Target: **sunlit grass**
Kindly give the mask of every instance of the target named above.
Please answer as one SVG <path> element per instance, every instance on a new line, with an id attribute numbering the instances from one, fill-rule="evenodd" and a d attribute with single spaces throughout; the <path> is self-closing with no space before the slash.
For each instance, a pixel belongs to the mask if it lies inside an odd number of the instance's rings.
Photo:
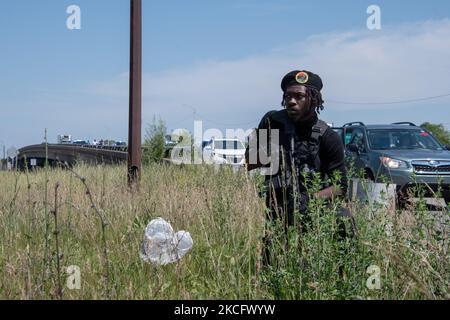
<path id="1" fill-rule="evenodd" d="M 437 216 L 448 216 L 448 212 L 442 212 L 430 217 L 425 208 L 419 206 L 400 213 L 381 208 L 376 210 L 364 204 L 352 204 L 358 227 L 358 238 L 336 241 L 333 210 L 317 203 L 311 207 L 312 229 L 301 235 L 294 228 L 288 235 L 276 239 L 273 251 L 278 266 L 262 267 L 260 260 L 265 221 L 264 200 L 258 196 L 260 179 L 251 178 L 243 172 L 233 173 L 228 167 L 218 171 L 206 166 L 179 167 L 154 164 L 143 169 L 140 189 L 132 192 L 127 188 L 126 167 L 78 166 L 73 170 L 85 178 L 86 186 L 69 170 L 51 169 L 46 182 L 44 170 L 28 173 L 0 172 L 0 299 L 58 299 L 57 248 L 60 253 L 62 296 L 67 299 L 294 299 L 449 299 L 448 224 L 440 231 L 435 228 Z M 145 226 L 157 216 L 170 221 L 175 230 L 190 231 L 195 247 L 178 263 L 162 267 L 146 264 L 138 257 Z M 66 266 L 79 265 L 81 273 L 81 290 L 69 290 L 66 285 Z M 365 284 L 370 275 L 366 271 L 371 264 L 380 267 L 381 290 L 369 290 Z M 56 210 L 59 244 L 56 248 L 54 216 Z M 102 223 L 99 212 L 105 216 L 105 242 L 102 238 Z M 55 187 L 58 182 L 59 186 L 57 201 L 60 205 L 55 209 Z M 46 240 L 46 224 L 48 220 L 50 231 Z M 44 203 L 46 185 L 48 203 Z"/>

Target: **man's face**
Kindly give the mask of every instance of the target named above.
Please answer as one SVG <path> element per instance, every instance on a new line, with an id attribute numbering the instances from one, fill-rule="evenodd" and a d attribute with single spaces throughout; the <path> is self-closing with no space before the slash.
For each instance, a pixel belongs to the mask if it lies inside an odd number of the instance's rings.
<path id="1" fill-rule="evenodd" d="M 306 93 L 306 87 L 302 85 L 290 85 L 286 90 L 284 94 L 284 101 L 287 112 L 289 117 L 295 122 L 307 120 L 311 117 L 312 113 L 308 99 Z"/>

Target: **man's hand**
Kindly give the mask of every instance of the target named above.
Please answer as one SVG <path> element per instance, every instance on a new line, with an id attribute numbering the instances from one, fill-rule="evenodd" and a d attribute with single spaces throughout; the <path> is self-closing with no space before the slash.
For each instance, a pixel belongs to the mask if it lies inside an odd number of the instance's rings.
<path id="1" fill-rule="evenodd" d="M 314 197 L 326 200 L 335 198 L 335 197 L 344 195 L 343 194 L 342 189 L 338 187 L 332 186 L 319 191 L 313 195 Z"/>

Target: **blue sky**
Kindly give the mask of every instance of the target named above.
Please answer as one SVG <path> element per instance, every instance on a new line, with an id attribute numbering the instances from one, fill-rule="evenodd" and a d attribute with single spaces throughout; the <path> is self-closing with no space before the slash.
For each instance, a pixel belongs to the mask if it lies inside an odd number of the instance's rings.
<path id="1" fill-rule="evenodd" d="M 403 121 L 443 123 L 450 128 L 450 97 L 411 103 L 378 105 L 341 104 L 335 101 L 354 102 L 388 102 L 433 96 L 450 93 L 450 2 L 446 0 L 421 2 L 413 1 L 277 1 L 223 0 L 157 1 L 143 0 L 143 124 L 150 123 L 154 115 L 161 116 L 170 129 L 181 128 L 193 129 L 193 119 L 203 120 L 203 128 L 250 128 L 257 125 L 262 115 L 269 110 L 279 108 L 281 97 L 279 85 L 282 76 L 292 69 L 305 68 L 321 74 L 325 85 L 323 94 L 326 106 L 321 118 L 337 125 L 356 120 L 372 123 Z M 43 141 L 44 128 L 48 129 L 49 141 L 55 141 L 57 134 L 68 133 L 79 139 L 108 138 L 126 140 L 128 120 L 129 0 L 44 0 L 40 1 L 16 0 L 2 3 L 0 13 L 0 86 L 0 145 L 21 147 Z M 381 7 L 382 30 L 370 31 L 366 28 L 367 6 L 375 4 Z M 73 3 L 81 7 L 81 30 L 67 30 L 66 25 L 66 8 Z"/>

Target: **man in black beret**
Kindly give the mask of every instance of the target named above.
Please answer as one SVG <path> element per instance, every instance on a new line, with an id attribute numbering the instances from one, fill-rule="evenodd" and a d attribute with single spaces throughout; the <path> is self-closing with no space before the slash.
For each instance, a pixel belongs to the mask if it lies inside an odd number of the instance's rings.
<path id="1" fill-rule="evenodd" d="M 273 168 L 279 168 L 276 172 L 272 172 L 265 177 L 266 188 L 266 205 L 270 210 L 269 221 L 280 219 L 288 226 L 299 225 L 301 230 L 306 231 L 305 226 L 308 219 L 308 204 L 311 197 L 321 198 L 329 202 L 333 199 L 345 196 L 347 189 L 347 173 L 344 161 L 344 147 L 339 135 L 324 122 L 318 119 L 318 115 L 323 108 L 323 101 L 321 93 L 323 86 L 322 80 L 318 75 L 306 70 L 295 70 L 285 75 L 282 80 L 281 85 L 283 96 L 281 105 L 284 109 L 270 111 L 264 115 L 258 127 L 250 137 L 249 146 L 246 151 L 247 170 L 251 170 L 269 165 L 261 161 L 261 150 L 251 146 L 258 146 L 256 141 L 262 130 L 268 131 L 269 137 L 274 137 L 273 130 L 277 130 L 279 139 L 276 143 L 279 148 L 278 156 L 272 157 L 270 161 L 279 161 L 278 165 L 269 164 Z M 316 173 L 320 173 L 322 182 L 336 175 L 341 178 L 333 185 L 328 185 L 324 183 L 322 188 L 315 194 L 310 194 L 307 180 Z M 346 235 L 345 226 L 339 217 L 345 216 L 350 217 L 350 212 L 342 208 L 338 211 L 339 232 L 342 237 Z M 269 255 L 270 237 L 266 237 L 264 262 L 269 264 Z M 263 152 L 270 153 L 269 148 L 263 148 Z M 256 159 L 253 164 L 249 159 Z"/>

